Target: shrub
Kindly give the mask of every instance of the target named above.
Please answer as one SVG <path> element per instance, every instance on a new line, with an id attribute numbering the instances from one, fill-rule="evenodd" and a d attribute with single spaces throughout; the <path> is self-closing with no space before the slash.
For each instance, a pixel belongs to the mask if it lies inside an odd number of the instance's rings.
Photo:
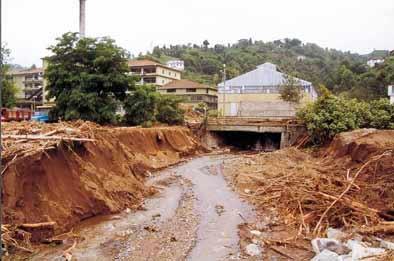
<path id="1" fill-rule="evenodd" d="M 304 121 L 314 143 L 321 144 L 330 140 L 337 134 L 341 132 L 348 131 L 360 128 L 376 128 L 380 129 L 389 128 L 394 128 L 394 106 L 389 104 L 387 99 L 376 100 L 369 103 L 353 99 L 349 99 L 333 96 L 335 95 L 327 94 L 318 98 L 316 102 L 309 104 L 297 113 L 297 117 Z"/>
<path id="2" fill-rule="evenodd" d="M 164 95 L 159 98 L 157 106 L 157 111 L 156 118 L 159 122 L 166 123 L 171 125 L 176 124 L 182 124 L 184 120 L 184 111 L 180 108 L 179 107 L 179 103 L 183 100 L 175 96 L 165 95 Z"/>
<path id="3" fill-rule="evenodd" d="M 391 105 L 388 99 L 381 99 L 377 100 L 374 100 L 370 102 L 369 114 L 368 122 L 369 127 L 371 127 L 379 129 L 394 129 L 394 105 Z"/>

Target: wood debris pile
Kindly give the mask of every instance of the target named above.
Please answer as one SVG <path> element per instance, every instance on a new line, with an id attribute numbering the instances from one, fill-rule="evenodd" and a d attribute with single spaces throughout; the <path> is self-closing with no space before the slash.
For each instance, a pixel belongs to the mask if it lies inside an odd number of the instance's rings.
<path id="1" fill-rule="evenodd" d="M 56 148 L 59 144 L 64 143 L 94 141 L 93 129 L 100 128 L 92 122 L 76 121 L 78 122 L 63 122 L 52 124 L 48 124 L 36 122 L 20 122 L 2 123 L 2 149 L 1 153 L 2 157 L 2 163 L 6 166 L 18 159 L 40 152 L 46 153 L 45 151 L 52 148 Z M 5 168 L 3 170 L 4 173 Z"/>
<path id="2" fill-rule="evenodd" d="M 27 232 L 17 228 L 16 226 L 6 225 L 1 225 L 1 240 L 3 247 L 3 252 L 6 255 L 13 252 L 17 251 L 17 250 L 29 253 L 33 253 L 32 247 L 31 244 L 31 234 Z"/>
<path id="3" fill-rule="evenodd" d="M 286 225 L 293 225 L 298 229 L 299 234 L 310 235 L 322 235 L 328 227 L 342 227 L 356 230 L 361 232 L 366 225 L 372 229 L 364 233 L 386 232 L 381 229 L 377 232 L 373 228 L 379 226 L 394 227 L 394 163 L 394 153 L 391 149 L 376 150 L 362 162 L 353 162 L 348 155 L 341 158 L 325 157 L 327 158 L 314 157 L 310 154 L 294 148 L 289 148 L 278 152 L 248 156 L 227 166 L 229 170 L 233 169 L 233 178 L 236 186 L 242 194 L 257 206 L 260 210 L 274 212 L 281 217 Z"/>

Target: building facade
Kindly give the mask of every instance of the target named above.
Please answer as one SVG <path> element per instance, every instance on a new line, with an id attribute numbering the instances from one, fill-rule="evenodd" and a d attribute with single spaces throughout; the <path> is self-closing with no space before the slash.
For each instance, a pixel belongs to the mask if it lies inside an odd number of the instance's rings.
<path id="1" fill-rule="evenodd" d="M 188 80 L 175 80 L 157 89 L 158 92 L 164 95 L 176 95 L 181 97 L 184 99 L 184 103 L 191 104 L 194 106 L 196 106 L 201 103 L 205 103 L 209 109 L 213 110 L 217 109 L 217 88 L 209 86 Z"/>
<path id="2" fill-rule="evenodd" d="M 159 87 L 169 83 L 175 80 L 181 80 L 181 71 L 167 66 L 151 60 L 143 59 L 145 60 L 130 60 L 129 63 L 130 71 L 132 75 L 136 75 L 140 77 L 139 84 L 151 84 Z"/>
<path id="3" fill-rule="evenodd" d="M 185 67 L 184 65 L 184 61 L 180 60 L 171 60 L 166 63 L 166 64 L 168 67 L 176 69 L 180 71 L 184 71 Z"/>
<path id="4" fill-rule="evenodd" d="M 371 59 L 367 61 L 367 65 L 370 67 L 375 67 L 376 65 L 384 63 L 385 60 L 382 58 L 374 58 L 376 59 Z"/>
<path id="5" fill-rule="evenodd" d="M 278 71 L 276 65 L 269 63 L 265 63 L 260 65 L 254 70 L 219 84 L 218 87 L 218 110 L 220 115 L 225 116 L 256 117 L 280 117 L 285 118 L 294 117 L 297 109 L 298 105 L 284 101 L 280 98 L 280 90 L 290 76 Z M 300 87 L 303 93 L 303 98 L 301 104 L 306 102 L 316 100 L 317 94 L 311 82 L 293 77 L 296 87 Z"/>
<path id="6" fill-rule="evenodd" d="M 41 106 L 44 102 L 44 96 L 43 92 L 44 86 L 44 70 L 41 68 L 37 68 L 35 69 L 31 69 L 18 71 L 14 71 L 9 74 L 17 89 L 18 90 L 17 95 L 17 107 L 24 108 L 29 108 L 34 110 L 36 106 Z"/>

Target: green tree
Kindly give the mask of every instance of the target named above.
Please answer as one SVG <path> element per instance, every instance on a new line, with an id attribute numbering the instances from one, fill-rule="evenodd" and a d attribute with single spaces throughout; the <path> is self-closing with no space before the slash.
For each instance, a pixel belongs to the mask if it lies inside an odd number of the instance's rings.
<path id="1" fill-rule="evenodd" d="M 155 90 L 153 86 L 146 85 L 142 85 L 136 87 L 135 91 L 126 98 L 124 105 L 125 112 L 124 121 L 128 124 L 135 125 L 139 125 L 149 121 L 154 121 L 155 117 L 155 112 L 157 101 L 158 103 L 159 95 Z"/>
<path id="2" fill-rule="evenodd" d="M 280 95 L 281 99 L 285 101 L 294 103 L 298 103 L 301 101 L 302 97 L 302 91 L 300 85 L 299 87 L 299 82 L 295 77 L 285 75 L 285 83 L 281 86 L 280 91 Z"/>
<path id="3" fill-rule="evenodd" d="M 48 98 L 56 98 L 56 105 L 51 113 L 55 119 L 60 118 L 67 120 L 74 120 L 79 119 L 88 120 L 100 123 L 112 123 L 115 119 L 115 113 L 120 101 L 124 101 L 126 97 L 126 91 L 131 90 L 134 86 L 134 79 L 128 75 L 129 70 L 127 65 L 129 54 L 122 48 L 116 45 L 113 39 L 107 38 L 79 38 L 77 33 L 66 33 L 62 37 L 57 39 L 57 44 L 48 49 L 54 54 L 47 58 L 48 64 L 45 75 L 48 81 Z"/>
<path id="4" fill-rule="evenodd" d="M 16 104 L 16 96 L 18 91 L 17 88 L 12 80 L 8 74 L 10 67 L 8 63 L 10 55 L 10 51 L 5 45 L 1 46 L 1 52 L 0 52 L 2 64 L 1 65 L 0 71 L 1 77 L 1 102 L 3 107 L 11 108 L 15 106 Z"/>
<path id="5" fill-rule="evenodd" d="M 207 49 L 208 48 L 210 44 L 208 40 L 204 40 L 203 43 L 205 49 Z"/>
<path id="6" fill-rule="evenodd" d="M 159 100 L 157 106 L 157 113 L 156 118 L 159 122 L 166 123 L 171 125 L 175 124 L 179 124 L 183 123 L 184 119 L 184 111 L 179 107 L 179 103 L 183 101 L 179 97 L 167 95 L 162 95 Z"/>

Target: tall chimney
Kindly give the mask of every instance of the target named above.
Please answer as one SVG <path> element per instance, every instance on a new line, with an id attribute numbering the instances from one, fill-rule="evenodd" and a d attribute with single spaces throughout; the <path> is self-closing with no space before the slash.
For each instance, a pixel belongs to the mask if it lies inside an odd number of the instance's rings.
<path id="1" fill-rule="evenodd" d="M 80 32 L 80 37 L 83 38 L 85 37 L 86 29 L 86 12 L 85 14 L 86 6 L 86 0 L 80 0 L 80 29 L 79 34 Z"/>

